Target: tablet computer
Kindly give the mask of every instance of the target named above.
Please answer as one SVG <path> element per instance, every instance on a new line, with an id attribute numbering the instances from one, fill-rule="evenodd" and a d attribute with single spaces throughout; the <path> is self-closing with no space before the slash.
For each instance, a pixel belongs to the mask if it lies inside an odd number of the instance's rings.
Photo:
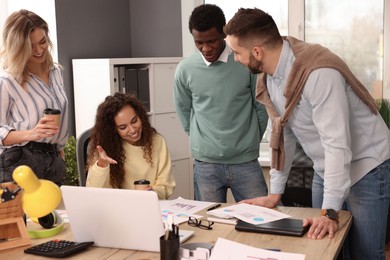
<path id="1" fill-rule="evenodd" d="M 238 219 L 235 229 L 239 231 L 262 233 L 280 235 L 295 236 L 300 237 L 304 235 L 309 228 L 309 226 L 303 227 L 303 220 L 300 219 L 285 218 L 262 224 L 256 224 L 258 225 L 252 224 Z"/>

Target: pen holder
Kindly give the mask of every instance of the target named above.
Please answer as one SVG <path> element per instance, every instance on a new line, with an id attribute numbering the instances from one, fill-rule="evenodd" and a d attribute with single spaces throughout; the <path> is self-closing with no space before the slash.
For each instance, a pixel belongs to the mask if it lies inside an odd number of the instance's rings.
<path id="1" fill-rule="evenodd" d="M 175 236 L 171 238 L 167 239 L 166 240 L 164 235 L 160 237 L 160 260 L 179 260 L 180 242 L 179 236 Z"/>

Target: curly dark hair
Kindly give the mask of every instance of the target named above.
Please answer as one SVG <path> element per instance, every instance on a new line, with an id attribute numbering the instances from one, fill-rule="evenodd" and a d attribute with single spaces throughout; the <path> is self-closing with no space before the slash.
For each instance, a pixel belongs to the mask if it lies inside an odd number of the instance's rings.
<path id="1" fill-rule="evenodd" d="M 129 94 L 116 93 L 112 96 L 105 97 L 105 101 L 98 106 L 94 127 L 92 128 L 91 133 L 90 145 L 91 149 L 88 156 L 88 167 L 94 164 L 99 155 L 96 147 L 99 145 L 106 151 L 107 155 L 116 160 L 117 164 L 110 165 L 110 183 L 113 188 L 122 188 L 125 172 L 124 173 L 125 152 L 122 145 L 122 139 L 117 132 L 114 118 L 123 107 L 128 106 L 132 107 L 140 118 L 142 123 L 142 134 L 140 140 L 134 145 L 141 146 L 144 152 L 144 159 L 153 166 L 152 157 L 152 144 L 153 136 L 157 133 L 156 129 L 151 126 L 147 113 L 142 103 L 135 97 Z"/>
<path id="2" fill-rule="evenodd" d="M 190 16 L 189 21 L 189 29 L 191 34 L 193 29 L 194 29 L 200 32 L 204 32 L 209 30 L 215 27 L 219 33 L 224 34 L 223 29 L 226 23 L 225 16 L 221 8 L 215 5 L 211 4 L 204 4 L 195 8 Z"/>

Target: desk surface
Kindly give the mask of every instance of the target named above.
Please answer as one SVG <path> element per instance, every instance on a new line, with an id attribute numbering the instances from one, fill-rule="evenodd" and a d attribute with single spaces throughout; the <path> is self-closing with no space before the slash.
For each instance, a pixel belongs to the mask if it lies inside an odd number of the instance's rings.
<path id="1" fill-rule="evenodd" d="M 308 239 L 305 235 L 299 238 L 295 237 L 264 234 L 243 232 L 236 231 L 233 225 L 215 223 L 212 230 L 203 230 L 195 227 L 191 227 L 184 223 L 180 225 L 181 229 L 195 230 L 194 235 L 184 243 L 203 242 L 215 243 L 219 237 L 260 248 L 277 248 L 284 252 L 300 253 L 306 255 L 306 260 L 317 259 L 336 259 L 348 231 L 352 222 L 352 216 L 350 212 L 345 211 L 341 211 L 339 224 L 340 228 L 333 239 L 325 238 L 321 240 L 316 240 Z M 86 250 L 69 258 L 72 259 L 94 260 L 99 259 L 131 259 L 146 260 L 150 259 L 159 260 L 160 258 L 159 253 L 117 249 L 111 248 L 95 247 L 91 247 Z M 284 207 L 278 207 L 277 209 L 296 218 L 302 219 L 320 214 L 320 209 Z M 0 259 L 16 259 L 20 260 L 27 259 L 44 259 L 40 257 L 26 254 L 22 251 L 27 247 L 4 251 L 0 251 Z M 54 237 L 43 239 L 33 239 L 31 244 L 35 245 L 55 238 L 61 239 L 72 240 L 72 234 L 69 225 L 66 223 L 64 232 Z M 199 214 L 205 216 L 205 210 Z"/>

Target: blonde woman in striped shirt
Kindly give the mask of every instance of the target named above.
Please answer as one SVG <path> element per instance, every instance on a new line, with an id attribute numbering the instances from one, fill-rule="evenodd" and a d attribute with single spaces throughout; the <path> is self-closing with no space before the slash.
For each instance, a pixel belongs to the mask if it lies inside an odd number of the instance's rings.
<path id="1" fill-rule="evenodd" d="M 49 31 L 47 23 L 35 13 L 27 10 L 21 10 L 11 14 L 7 19 L 4 26 L 0 56 L 5 75 L 1 75 L 0 82 L 0 182 L 12 181 L 12 172 L 19 165 L 29 165 L 39 178 L 48 179 L 61 186 L 65 175 L 64 148 L 67 137 L 67 100 L 63 84 L 62 69 L 54 63 L 50 52 L 52 45 L 49 36 Z M 43 111 L 47 108 L 59 109 L 61 113 L 60 126 L 50 124 L 53 120 L 43 115 Z"/>

